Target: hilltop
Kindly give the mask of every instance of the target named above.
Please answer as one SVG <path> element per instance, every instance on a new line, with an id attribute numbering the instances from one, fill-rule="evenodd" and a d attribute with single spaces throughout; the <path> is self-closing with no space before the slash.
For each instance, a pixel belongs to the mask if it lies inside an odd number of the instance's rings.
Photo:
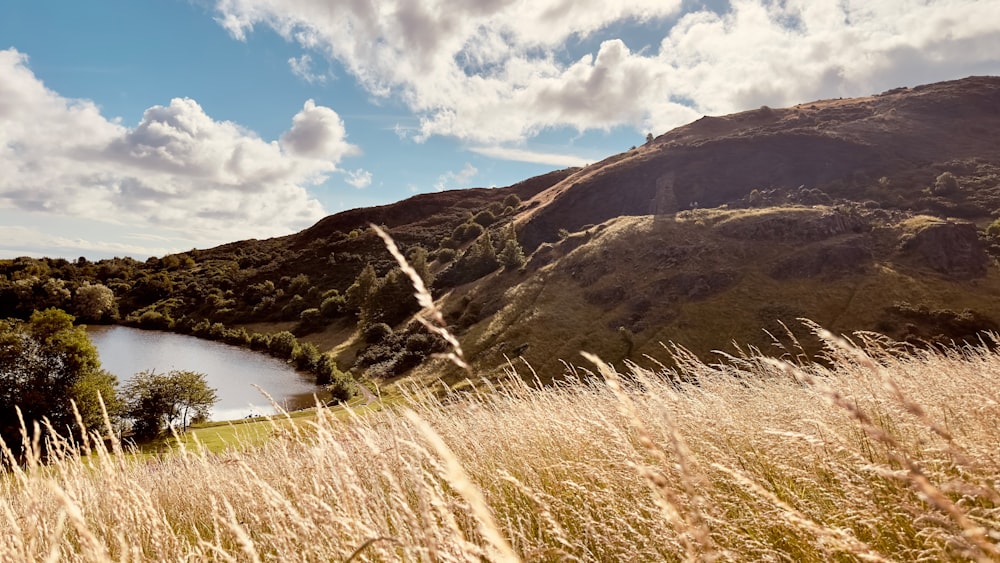
<path id="1" fill-rule="evenodd" d="M 807 317 L 836 332 L 873 330 L 917 344 L 977 339 L 980 331 L 997 329 L 1000 318 L 1000 274 L 994 262 L 1000 248 L 1000 120 L 1000 77 L 973 77 L 857 98 L 813 101 L 788 108 L 762 108 L 726 116 L 706 117 L 587 167 L 555 171 L 508 187 L 422 194 L 394 204 L 336 214 L 299 233 L 274 239 L 245 241 L 137 262 L 122 258 L 98 262 L 20 259 L 1 263 L 0 309 L 15 316 L 42 302 L 68 300 L 84 282 L 102 283 L 114 292 L 122 321 L 253 345 L 251 333 L 289 330 L 333 356 L 340 369 L 387 381 L 406 374 L 438 378 L 445 366 L 425 362 L 440 346 L 409 318 L 417 310 L 410 287 L 368 224 L 382 225 L 420 268 L 474 366 L 489 375 L 521 356 L 547 380 L 558 375 L 586 349 L 612 362 L 676 362 L 684 355 L 661 347 L 674 341 L 705 358 L 714 350 L 735 351 L 734 344 L 783 353 L 769 346 L 777 340 L 794 354 L 814 351 L 808 338 L 793 344 L 781 323 L 797 329 L 797 318 Z M 445 380 L 455 383 L 464 375 L 445 371 Z M 45 287 L 56 279 L 66 294 Z"/>

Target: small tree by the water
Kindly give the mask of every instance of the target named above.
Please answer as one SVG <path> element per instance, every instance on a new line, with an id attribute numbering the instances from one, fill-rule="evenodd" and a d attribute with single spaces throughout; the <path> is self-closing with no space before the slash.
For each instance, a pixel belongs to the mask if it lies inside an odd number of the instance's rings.
<path id="1" fill-rule="evenodd" d="M 133 420 L 133 430 L 137 438 L 143 439 L 156 437 L 165 427 L 179 423 L 180 429 L 184 429 L 193 421 L 206 419 L 212 406 L 218 401 L 217 390 L 208 386 L 205 374 L 191 371 L 172 371 L 162 374 L 151 371 L 144 371 L 135 375 L 125 386 L 123 393 L 127 407 L 126 415 Z"/>

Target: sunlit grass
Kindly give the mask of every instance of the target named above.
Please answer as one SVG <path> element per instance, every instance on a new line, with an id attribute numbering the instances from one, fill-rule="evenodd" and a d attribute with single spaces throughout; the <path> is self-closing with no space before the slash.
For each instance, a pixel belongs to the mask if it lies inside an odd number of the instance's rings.
<path id="1" fill-rule="evenodd" d="M 577 560 L 586 561 L 735 560 L 809 561 L 994 559 L 1000 556 L 1000 438 L 995 430 L 1000 416 L 1000 356 L 983 349 L 898 354 L 872 345 L 862 352 L 827 336 L 831 364 L 798 366 L 757 356 L 734 358 L 724 367 L 681 358 L 681 373 L 617 372 L 596 364 L 555 388 L 533 389 L 515 378 L 500 386 L 477 382 L 477 390 L 438 398 L 414 392 L 407 404 L 361 415 L 323 408 L 301 419 L 194 429 L 166 456 L 117 455 L 91 440 L 92 456 L 77 456 L 81 447 L 53 439 L 51 462 L 10 467 L 0 486 L 0 561 L 236 560 L 329 561 Z M 241 429 L 258 428 L 267 439 L 244 444 Z M 217 450 L 212 440 L 241 447 Z"/>

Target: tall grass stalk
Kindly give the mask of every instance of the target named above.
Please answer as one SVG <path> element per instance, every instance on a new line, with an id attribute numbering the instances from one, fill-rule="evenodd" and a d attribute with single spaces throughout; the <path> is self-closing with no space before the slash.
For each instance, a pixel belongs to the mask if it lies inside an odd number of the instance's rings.
<path id="1" fill-rule="evenodd" d="M 621 374 L 594 358 L 598 368 L 540 390 L 516 377 L 475 392 L 437 397 L 413 391 L 409 415 L 391 409 L 343 419 L 322 408 L 309 422 L 276 420 L 265 445 L 214 453 L 197 446 L 159 460 L 128 454 L 95 433 L 85 442 L 66 440 L 49 427 L 40 432 L 49 459 L 4 451 L 6 472 L 0 479 L 0 561 L 468 561 L 472 560 L 589 561 L 765 560 L 770 561 L 882 561 L 995 560 L 1000 536 L 1000 356 L 984 348 L 900 352 L 878 340 L 860 337 L 858 346 L 827 335 L 826 364 L 788 363 L 749 353 L 717 366 L 686 359 L 683 373 L 632 369 Z"/>

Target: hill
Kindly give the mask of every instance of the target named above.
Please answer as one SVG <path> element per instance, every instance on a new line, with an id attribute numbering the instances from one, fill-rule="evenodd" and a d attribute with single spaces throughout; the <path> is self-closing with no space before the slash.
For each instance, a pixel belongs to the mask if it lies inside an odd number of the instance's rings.
<path id="1" fill-rule="evenodd" d="M 73 301 L 81 286 L 100 283 L 113 291 L 122 322 L 267 347 L 252 333 L 288 330 L 333 356 L 340 369 L 388 381 L 405 374 L 437 379 L 445 367 L 424 361 L 442 346 L 410 319 L 417 309 L 409 284 L 368 224 L 383 225 L 427 280 L 474 366 L 487 374 L 503 369 L 509 359 L 524 358 L 547 380 L 564 372 L 560 359 L 576 363 L 579 350 L 590 350 L 613 362 L 683 362 L 683 351 L 665 350 L 660 343 L 678 342 L 703 358 L 715 349 L 734 351 L 732 343 L 769 350 L 774 341 L 793 354 L 814 352 L 818 344 L 806 338 L 793 343 L 781 323 L 797 328 L 797 318 L 807 317 L 835 331 L 875 330 L 917 344 L 974 339 L 1000 322 L 1000 272 L 994 264 L 1000 242 L 1000 118 L 1000 77 L 974 77 L 851 99 L 821 100 L 787 108 L 763 108 L 722 117 L 706 117 L 587 167 L 557 171 L 507 187 L 423 194 L 394 204 L 338 213 L 299 233 L 275 239 L 245 241 L 137 262 L 125 258 L 98 262 L 21 259 L 0 263 L 0 313 L 22 316 L 32 307 Z M 445 380 L 456 383 L 465 374 L 445 371 Z"/>

